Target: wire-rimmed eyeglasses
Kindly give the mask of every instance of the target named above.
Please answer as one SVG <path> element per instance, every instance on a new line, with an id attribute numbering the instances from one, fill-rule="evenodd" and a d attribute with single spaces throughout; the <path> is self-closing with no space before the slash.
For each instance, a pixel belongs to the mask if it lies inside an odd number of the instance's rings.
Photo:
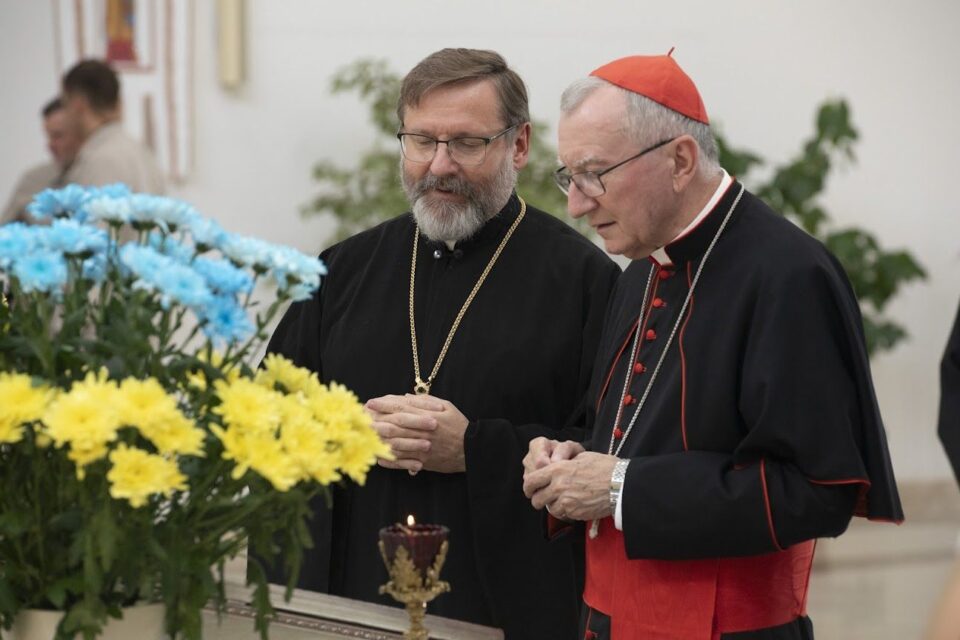
<path id="1" fill-rule="evenodd" d="M 490 137 L 472 136 L 461 136 L 443 140 L 437 139 L 427 135 L 403 132 L 397 134 L 403 156 L 408 160 L 419 163 L 431 162 L 435 156 L 439 144 L 445 144 L 451 159 L 461 165 L 468 166 L 475 166 L 483 163 L 488 146 L 494 141 L 519 126 L 515 124 Z"/>
<path id="2" fill-rule="evenodd" d="M 571 174 L 564 165 L 554 172 L 554 180 L 564 194 L 569 194 L 570 184 L 574 183 L 583 195 L 593 198 L 605 194 L 605 187 L 601 179 L 602 176 L 625 164 L 659 148 L 673 141 L 677 137 L 673 137 L 659 142 L 601 171 L 585 171 Z"/>

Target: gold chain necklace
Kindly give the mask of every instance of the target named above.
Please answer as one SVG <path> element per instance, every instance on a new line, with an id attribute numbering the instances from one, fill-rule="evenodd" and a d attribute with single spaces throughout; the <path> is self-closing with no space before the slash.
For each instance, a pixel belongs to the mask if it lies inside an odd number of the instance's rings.
<path id="1" fill-rule="evenodd" d="M 460 309 L 448 333 L 436 362 L 430 374 L 426 380 L 422 380 L 418 352 L 418 347 L 414 313 L 414 304 L 415 282 L 419 229 L 415 226 L 410 274 L 409 297 L 409 320 L 415 379 L 414 390 L 416 394 L 429 394 L 432 384 L 443 361 L 454 336 L 467 310 L 508 242 L 525 214 L 526 210 L 526 204 L 524 200 L 518 197 L 521 206 L 519 214 L 505 235 Z"/>

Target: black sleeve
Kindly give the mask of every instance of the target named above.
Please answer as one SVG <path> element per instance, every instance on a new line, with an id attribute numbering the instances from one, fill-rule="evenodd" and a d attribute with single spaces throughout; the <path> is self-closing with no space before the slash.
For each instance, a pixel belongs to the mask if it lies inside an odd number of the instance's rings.
<path id="1" fill-rule="evenodd" d="M 587 390 L 591 382 L 593 367 L 603 325 L 604 315 L 609 297 L 620 271 L 617 265 L 606 259 L 596 261 L 597 267 L 585 284 L 583 303 L 584 320 L 580 342 L 580 369 L 578 373 L 578 401 L 575 409 L 563 425 L 528 424 L 517 425 L 503 419 L 480 419 L 471 421 L 466 433 L 464 443 L 469 487 L 484 487 L 483 493 L 493 496 L 516 495 L 522 498 L 522 459 L 526 455 L 530 441 L 540 436 L 561 440 L 585 441 L 588 436 L 587 428 L 590 405 Z"/>
<path id="2" fill-rule="evenodd" d="M 940 372 L 941 392 L 938 433 L 959 484 L 960 482 L 960 309 L 958 311 L 950 337 L 941 362 Z"/>
<path id="3" fill-rule="evenodd" d="M 859 493 L 857 485 L 821 485 L 810 482 L 794 465 L 766 460 L 747 467 L 737 467 L 729 454 L 706 452 L 686 452 L 662 456 L 631 458 L 624 487 L 623 523 L 628 558 L 687 559 L 754 555 L 780 550 L 798 542 L 818 537 L 839 535 L 846 529 Z"/>
<path id="4" fill-rule="evenodd" d="M 716 416 L 717 428 L 744 432 L 733 452 L 692 451 L 630 460 L 623 493 L 623 526 L 629 558 L 679 559 L 751 555 L 774 551 L 805 540 L 842 534 L 870 483 L 864 461 L 864 441 L 875 438 L 875 429 L 883 430 L 863 408 L 872 404 L 860 398 L 861 378 L 869 378 L 869 366 L 854 347 L 863 334 L 851 331 L 845 313 L 852 296 L 841 274 L 827 261 L 771 281 L 760 290 L 751 318 L 739 370 L 738 416 Z"/>

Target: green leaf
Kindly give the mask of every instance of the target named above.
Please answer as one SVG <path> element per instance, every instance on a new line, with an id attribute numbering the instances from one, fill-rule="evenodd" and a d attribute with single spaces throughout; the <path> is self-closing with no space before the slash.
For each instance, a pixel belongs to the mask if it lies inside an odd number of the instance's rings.
<path id="1" fill-rule="evenodd" d="M 97 551 L 100 561 L 100 565 L 104 572 L 109 572 L 112 567 L 116 554 L 120 532 L 114 519 L 111 507 L 111 500 L 106 500 L 104 505 L 94 518 L 91 534 L 97 542 Z"/>
<path id="2" fill-rule="evenodd" d="M 30 524 L 30 514 L 24 510 L 8 510 L 0 515 L 0 537 L 5 538 L 15 538 L 20 536 L 29 530 Z"/>

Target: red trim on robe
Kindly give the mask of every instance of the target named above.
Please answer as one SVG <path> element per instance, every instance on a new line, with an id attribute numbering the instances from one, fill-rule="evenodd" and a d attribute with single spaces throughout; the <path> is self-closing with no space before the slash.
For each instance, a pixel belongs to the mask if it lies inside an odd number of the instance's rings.
<path id="1" fill-rule="evenodd" d="M 627 335 L 623 343 L 617 353 L 611 365 L 603 386 L 597 399 L 596 409 L 599 413 L 600 406 L 607 390 L 615 369 L 623 352 L 629 344 L 640 322 L 640 318 L 638 318 Z"/>
<path id="2" fill-rule="evenodd" d="M 878 518 L 871 518 L 867 515 L 868 511 L 867 504 L 867 494 L 871 485 L 869 479 L 860 478 L 856 478 L 832 480 L 818 480 L 807 478 L 808 482 L 815 484 L 831 486 L 840 485 L 859 484 L 860 488 L 854 510 L 854 515 L 858 517 L 864 517 L 871 521 L 884 522 L 889 522 L 900 525 L 904 519 L 897 520 Z"/>
<path id="3" fill-rule="evenodd" d="M 772 509 L 769 498 L 765 473 L 765 458 L 761 458 L 759 468 L 763 494 L 766 517 L 772 541 L 778 551 L 784 550 L 777 538 L 772 517 Z"/>

